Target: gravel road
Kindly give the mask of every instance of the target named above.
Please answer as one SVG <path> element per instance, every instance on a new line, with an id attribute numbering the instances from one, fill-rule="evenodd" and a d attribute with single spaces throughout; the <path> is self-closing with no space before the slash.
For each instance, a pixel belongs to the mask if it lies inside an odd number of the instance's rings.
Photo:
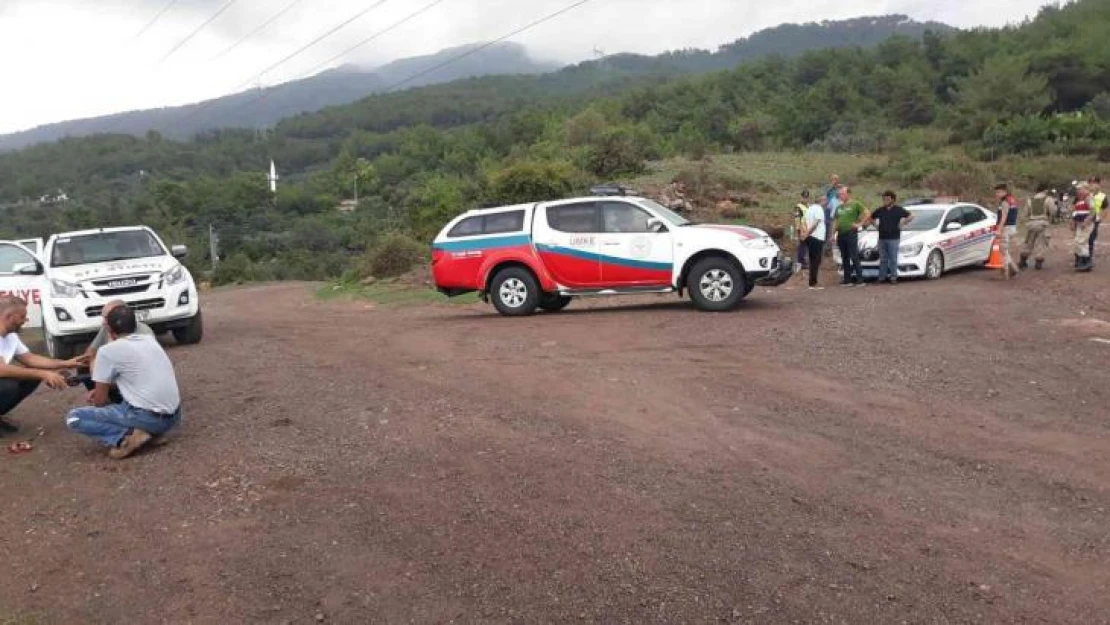
<path id="1" fill-rule="evenodd" d="M 186 419 L 170 444 L 119 463 L 64 429 L 63 411 L 81 400 L 75 392 L 37 394 L 13 415 L 29 435 L 42 430 L 30 455 L 1 457 L 4 500 L 0 513 L 0 623 L 538 623 L 561 622 L 648 623 L 1110 623 L 1110 343 L 1110 305 L 1110 264 L 1087 276 L 1071 274 L 1061 253 L 1047 270 L 1004 284 L 986 271 L 959 272 L 936 282 L 810 292 L 795 282 L 776 290 L 758 289 L 738 312 L 711 316 L 669 298 L 573 303 L 566 312 L 517 320 L 496 317 L 487 306 L 387 307 L 356 301 L 322 302 L 303 283 L 213 291 L 205 301 L 207 335 L 202 346 L 171 349 L 186 399 Z"/>

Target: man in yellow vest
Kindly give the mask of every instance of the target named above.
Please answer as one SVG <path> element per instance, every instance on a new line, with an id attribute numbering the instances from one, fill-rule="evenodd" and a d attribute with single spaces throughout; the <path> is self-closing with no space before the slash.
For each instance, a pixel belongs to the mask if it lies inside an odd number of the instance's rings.
<path id="1" fill-rule="evenodd" d="M 1100 177 L 1094 177 L 1089 180 L 1089 185 L 1091 196 L 1091 207 L 1094 220 L 1093 227 L 1089 240 L 1089 253 L 1090 263 L 1093 264 L 1096 241 L 1098 237 L 1099 225 L 1101 221 L 1101 215 L 1106 206 L 1107 197 L 1101 186 L 1101 181 Z"/>

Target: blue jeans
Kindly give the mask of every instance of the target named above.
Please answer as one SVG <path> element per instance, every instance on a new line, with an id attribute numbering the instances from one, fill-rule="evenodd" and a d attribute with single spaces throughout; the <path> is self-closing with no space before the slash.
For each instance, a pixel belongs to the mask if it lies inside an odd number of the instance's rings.
<path id="1" fill-rule="evenodd" d="M 879 244 L 880 263 L 878 277 L 879 282 L 889 279 L 897 279 L 898 275 L 898 259 L 900 243 L 900 239 L 880 239 Z"/>
<path id="2" fill-rule="evenodd" d="M 71 410 L 66 419 L 66 425 L 71 431 L 91 437 L 98 440 L 108 447 L 117 447 L 132 428 L 137 428 L 155 436 L 165 434 L 180 422 L 182 415 L 181 407 L 170 417 L 161 416 L 144 409 L 135 407 L 125 403 L 111 404 L 101 407 L 88 406 Z"/>

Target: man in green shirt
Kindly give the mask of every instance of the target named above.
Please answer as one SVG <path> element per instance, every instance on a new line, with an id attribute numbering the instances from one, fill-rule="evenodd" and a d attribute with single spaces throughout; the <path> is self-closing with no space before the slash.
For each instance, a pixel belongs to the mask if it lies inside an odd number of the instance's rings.
<path id="1" fill-rule="evenodd" d="M 841 204 L 836 215 L 836 238 L 842 261 L 842 286 L 860 286 L 864 285 L 860 255 L 858 233 L 865 225 L 869 216 L 868 209 L 859 201 L 851 198 L 851 191 L 849 187 L 845 186 L 841 188 L 839 197 Z"/>

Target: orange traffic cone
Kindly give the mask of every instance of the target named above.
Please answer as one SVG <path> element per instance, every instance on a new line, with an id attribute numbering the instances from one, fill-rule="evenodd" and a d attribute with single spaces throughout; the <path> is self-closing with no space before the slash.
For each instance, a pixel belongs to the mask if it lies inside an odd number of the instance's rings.
<path id="1" fill-rule="evenodd" d="M 1000 269 L 1004 268 L 1005 264 L 1000 247 L 1000 237 L 996 236 L 993 241 L 990 255 L 985 267 L 989 269 Z"/>

